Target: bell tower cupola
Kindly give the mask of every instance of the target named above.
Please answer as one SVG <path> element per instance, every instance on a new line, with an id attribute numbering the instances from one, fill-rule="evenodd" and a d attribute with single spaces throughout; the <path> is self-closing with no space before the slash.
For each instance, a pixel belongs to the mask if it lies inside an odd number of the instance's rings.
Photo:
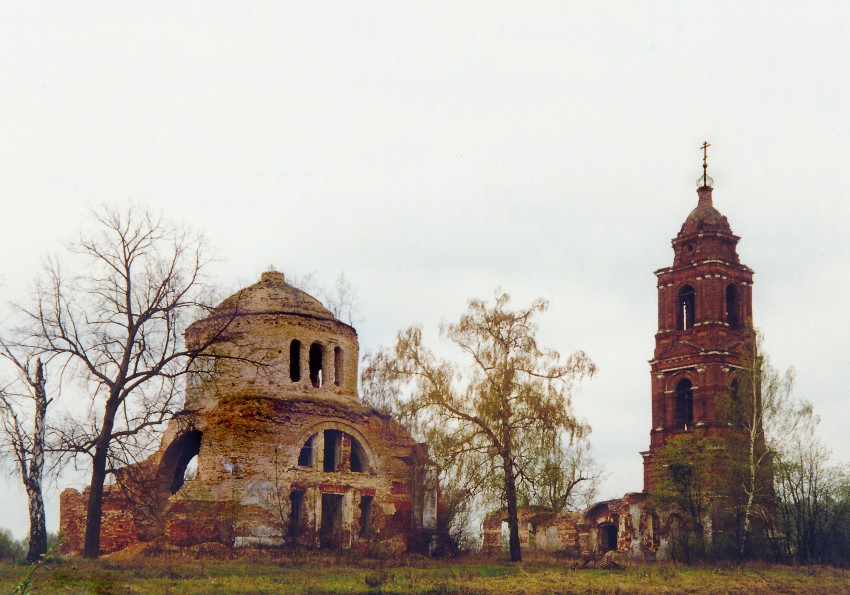
<path id="1" fill-rule="evenodd" d="M 731 430 L 714 405 L 718 400 L 730 394 L 754 345 L 754 332 L 752 324 L 752 291 L 753 271 L 741 263 L 737 251 L 739 237 L 733 234 L 727 219 L 715 208 L 712 197 L 714 182 L 707 172 L 707 149 L 710 145 L 703 143 L 703 175 L 697 179 L 697 204 L 687 217 L 672 244 L 674 254 L 673 265 L 656 271 L 658 295 L 658 328 L 655 338 L 654 358 L 650 361 L 652 378 L 652 425 L 649 451 L 644 452 L 644 491 L 651 492 L 656 470 L 652 454 L 674 436 L 688 432 L 704 435 L 721 435 Z"/>

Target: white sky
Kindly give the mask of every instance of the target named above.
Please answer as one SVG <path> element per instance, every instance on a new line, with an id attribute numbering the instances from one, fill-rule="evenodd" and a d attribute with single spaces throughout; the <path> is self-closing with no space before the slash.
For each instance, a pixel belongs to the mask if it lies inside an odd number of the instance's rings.
<path id="1" fill-rule="evenodd" d="M 602 498 L 642 489 L 641 452 L 649 446 L 651 358 L 656 321 L 655 270 L 673 263 L 670 241 L 697 200 L 694 181 L 701 172 L 700 143 L 709 139 L 715 203 L 741 237 L 741 260 L 755 270 L 755 322 L 766 334 L 766 350 L 779 367 L 796 366 L 798 394 L 812 400 L 823 419 L 821 434 L 843 462 L 850 458 L 850 400 L 841 379 L 850 376 L 847 334 L 850 186 L 845 180 L 850 136 L 850 3 L 844 2 L 620 2 L 88 2 L 84 3 L 0 2 L 0 186 L 5 224 L 0 239 L 0 299 L 18 299 L 44 258 L 85 224 L 88 207 L 99 203 L 135 201 L 204 232 L 221 260 L 213 272 L 225 289 L 252 283 L 270 263 L 287 272 L 312 273 L 328 287 L 342 270 L 358 290 L 360 351 L 390 344 L 398 328 L 421 322 L 435 342 L 438 322 L 456 318 L 471 296 L 489 296 L 501 285 L 522 305 L 539 295 L 550 298 L 551 309 L 541 320 L 543 343 L 565 353 L 584 348 L 599 365 L 599 375 L 582 386 L 575 409 L 592 423 L 594 454 L 609 471 Z M 15 478 L 0 487 L 0 524 L 23 536 L 27 527 L 24 495 Z M 50 531 L 58 527 L 58 489 L 48 498 Z"/>

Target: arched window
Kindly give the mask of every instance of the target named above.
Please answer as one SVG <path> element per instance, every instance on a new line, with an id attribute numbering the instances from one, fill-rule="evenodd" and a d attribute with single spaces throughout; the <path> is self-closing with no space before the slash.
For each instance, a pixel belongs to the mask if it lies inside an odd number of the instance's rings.
<path id="1" fill-rule="evenodd" d="M 296 382 L 300 381 L 301 377 L 300 359 L 301 355 L 301 342 L 297 340 L 293 340 L 290 345 L 290 375 L 291 381 Z"/>
<path id="2" fill-rule="evenodd" d="M 343 372 L 343 364 L 342 351 L 341 347 L 338 346 L 334 348 L 334 384 L 338 387 L 341 383 Z"/>
<path id="3" fill-rule="evenodd" d="M 318 343 L 313 343 L 310 348 L 309 355 L 309 363 L 310 379 L 313 386 L 317 388 L 321 387 L 323 382 L 322 374 L 324 349 L 322 345 Z"/>
<path id="4" fill-rule="evenodd" d="M 734 284 L 727 285 L 725 298 L 726 310 L 726 321 L 730 328 L 734 329 L 738 329 L 740 325 L 738 291 Z"/>
<path id="5" fill-rule="evenodd" d="M 692 384 L 688 379 L 683 379 L 676 385 L 675 398 L 674 429 L 689 429 L 693 424 L 693 397 Z"/>
<path id="6" fill-rule="evenodd" d="M 677 330 L 686 330 L 692 328 L 694 324 L 695 304 L 695 293 L 693 288 L 688 285 L 684 285 L 679 291 L 677 299 Z"/>
<path id="7" fill-rule="evenodd" d="M 297 463 L 298 467 L 308 467 L 331 473 L 341 472 L 372 473 L 372 467 L 366 450 L 357 438 L 341 430 L 333 429 L 325 429 L 318 434 L 314 434 L 307 439 L 299 453 Z"/>

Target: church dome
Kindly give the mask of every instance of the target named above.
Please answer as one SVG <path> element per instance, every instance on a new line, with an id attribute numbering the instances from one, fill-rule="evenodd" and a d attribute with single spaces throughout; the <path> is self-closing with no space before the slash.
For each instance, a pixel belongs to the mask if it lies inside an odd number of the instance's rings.
<path id="1" fill-rule="evenodd" d="M 714 207 L 712 201 L 712 188 L 708 186 L 702 186 L 697 190 L 699 198 L 697 206 L 692 210 L 684 222 L 677 236 L 673 241 L 673 246 L 675 254 L 674 266 L 701 259 L 712 258 L 737 263 L 738 259 L 736 248 L 739 238 L 733 234 L 727 218 Z"/>
<path id="2" fill-rule="evenodd" d="M 683 224 L 679 234 L 680 236 L 698 233 L 713 232 L 717 232 L 731 235 L 732 231 L 730 226 L 726 217 L 719 212 L 712 204 L 712 188 L 705 186 L 698 189 L 699 199 L 698 204 L 690 213 Z"/>
<path id="3" fill-rule="evenodd" d="M 316 299 L 305 292 L 287 283 L 283 273 L 276 271 L 267 271 L 261 275 L 260 281 L 231 295 L 215 308 L 215 314 L 234 313 L 238 315 L 271 314 L 286 314 L 304 316 L 316 319 L 327 320 L 336 320 L 332 313 Z"/>

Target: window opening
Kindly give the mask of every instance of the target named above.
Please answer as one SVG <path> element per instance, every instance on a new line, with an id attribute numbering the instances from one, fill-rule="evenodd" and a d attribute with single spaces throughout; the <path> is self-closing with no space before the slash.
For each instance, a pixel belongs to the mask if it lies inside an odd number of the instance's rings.
<path id="1" fill-rule="evenodd" d="M 339 494 L 323 493 L 321 505 L 322 505 L 320 535 L 320 547 L 325 548 L 336 549 L 340 547 L 342 531 L 342 512 L 343 496 Z"/>
<path id="2" fill-rule="evenodd" d="M 677 385 L 675 395 L 675 408 L 674 429 L 682 429 L 686 430 L 693 426 L 693 397 L 692 384 L 688 379 L 683 379 Z"/>
<path id="3" fill-rule="evenodd" d="M 363 472 L 363 455 L 362 448 L 355 438 L 350 437 L 351 448 L 350 459 L 350 470 L 353 472 Z"/>
<path id="4" fill-rule="evenodd" d="M 361 496 L 360 505 L 360 521 L 359 536 L 363 538 L 367 538 L 371 537 L 372 531 L 373 514 L 372 510 L 373 500 L 373 496 L 366 495 Z"/>
<path id="5" fill-rule="evenodd" d="M 297 340 L 293 340 L 290 345 L 290 375 L 291 381 L 296 382 L 300 381 L 301 377 L 300 359 L 301 355 L 301 342 Z"/>
<path id="6" fill-rule="evenodd" d="M 322 387 L 323 347 L 318 343 L 313 343 L 310 348 L 309 355 L 309 363 L 310 377 L 312 385 L 317 388 Z"/>
<path id="7" fill-rule="evenodd" d="M 738 329 L 740 324 L 739 317 L 739 304 L 737 288 L 731 284 L 726 288 L 726 321 L 730 328 L 734 329 Z"/>
<path id="8" fill-rule="evenodd" d="M 301 535 L 303 531 L 304 506 L 303 505 L 305 492 L 302 490 L 293 490 L 289 495 L 290 503 L 289 532 L 290 537 L 296 537 Z"/>
<path id="9" fill-rule="evenodd" d="M 313 467 L 313 456 L 314 440 L 315 436 L 311 436 L 305 443 L 299 454 L 298 463 L 299 466 L 308 467 Z"/>
<path id="10" fill-rule="evenodd" d="M 731 382 L 729 390 L 730 397 L 729 418 L 729 422 L 735 427 L 743 429 L 747 424 L 748 411 L 750 404 L 745 402 L 741 403 L 741 390 L 738 378 Z"/>
<path id="11" fill-rule="evenodd" d="M 677 324 L 678 330 L 686 330 L 692 328 L 694 324 L 695 306 L 695 296 L 694 289 L 687 285 L 680 289 L 678 296 L 678 317 Z"/>
<path id="12" fill-rule="evenodd" d="M 334 383 L 336 386 L 340 385 L 343 373 L 342 349 L 338 346 L 334 348 Z"/>
<path id="13" fill-rule="evenodd" d="M 685 493 L 687 493 L 690 486 L 693 472 L 692 466 L 682 463 L 674 464 L 669 466 L 670 477 L 676 486 Z"/>
<path id="14" fill-rule="evenodd" d="M 337 472 L 339 465 L 339 452 L 341 444 L 341 432 L 337 430 L 324 430 L 324 448 L 323 471 L 328 472 Z"/>

